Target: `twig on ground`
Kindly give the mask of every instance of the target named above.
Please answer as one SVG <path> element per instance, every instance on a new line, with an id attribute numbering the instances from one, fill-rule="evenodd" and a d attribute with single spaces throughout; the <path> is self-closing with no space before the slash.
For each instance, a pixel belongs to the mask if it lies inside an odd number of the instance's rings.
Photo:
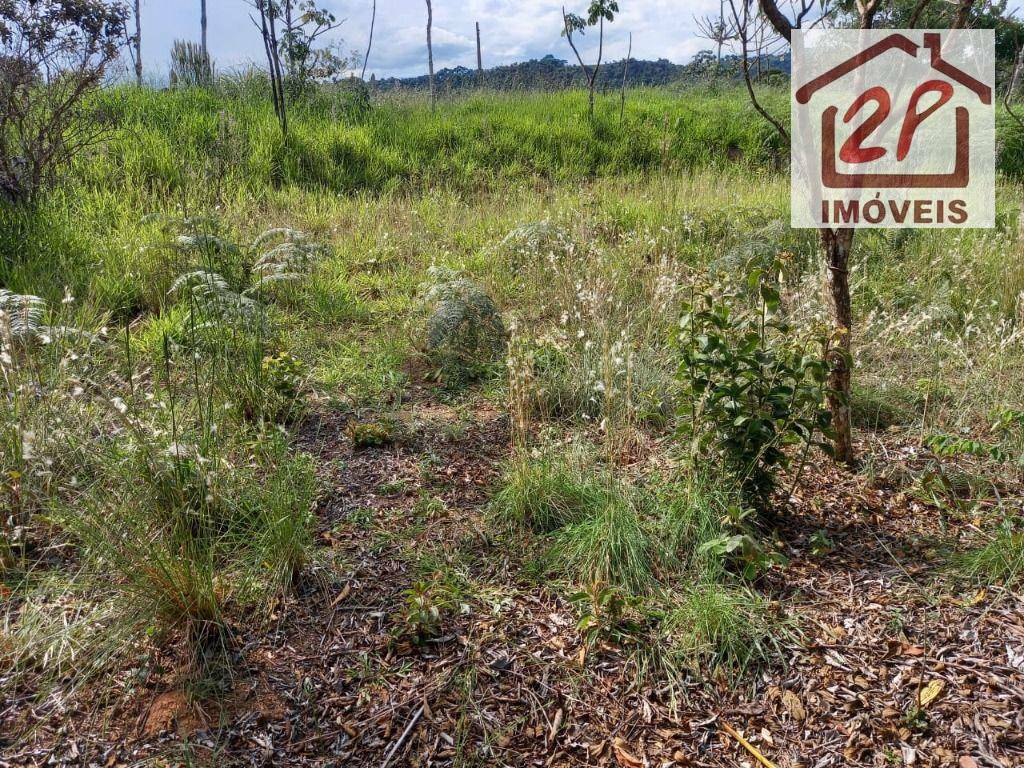
<path id="1" fill-rule="evenodd" d="M 404 730 L 398 739 L 387 752 L 380 768 L 387 768 L 394 756 L 396 755 L 403 744 L 423 713 L 425 708 L 425 704 L 419 707 L 412 717 Z"/>
<path id="2" fill-rule="evenodd" d="M 720 723 L 721 727 L 730 735 L 756 759 L 766 768 L 777 768 L 777 766 L 767 758 L 755 747 L 726 722 L 723 719 Z"/>

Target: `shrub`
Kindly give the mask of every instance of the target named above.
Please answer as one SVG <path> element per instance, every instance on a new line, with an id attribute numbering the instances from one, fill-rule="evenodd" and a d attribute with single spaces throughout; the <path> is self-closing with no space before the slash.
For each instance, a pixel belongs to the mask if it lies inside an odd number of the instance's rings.
<path id="1" fill-rule="evenodd" d="M 798 443 L 815 444 L 828 451 L 830 446 L 814 435 L 827 436 L 830 424 L 829 413 L 823 406 L 827 365 L 823 357 L 810 353 L 810 341 L 796 336 L 788 324 L 778 319 L 779 294 L 762 270 L 752 271 L 747 284 L 757 289 L 759 301 L 755 311 L 744 310 L 741 291 L 728 288 L 721 292 L 706 287 L 685 305 L 679 340 L 682 360 L 678 371 L 688 394 L 683 415 L 690 417 L 687 427 L 696 450 L 709 450 L 720 458 L 727 472 L 735 478 L 747 503 L 763 508 L 773 487 L 778 469 L 788 464 L 787 447 Z"/>
<path id="2" fill-rule="evenodd" d="M 479 285 L 453 270 L 434 266 L 428 270 L 431 281 L 424 289 L 423 302 L 428 314 L 425 333 L 427 351 L 442 378 L 456 382 L 474 378 L 480 375 L 488 364 L 495 362 L 505 350 L 506 334 L 504 324 L 494 302 Z"/>
<path id="3" fill-rule="evenodd" d="M 29 201 L 52 181 L 57 173 L 82 151 L 100 141 L 106 128 L 87 111 L 87 97 L 101 85 L 108 65 L 117 60 L 125 37 L 125 5 L 94 0 L 11 0 L 0 5 L 0 127 L 0 197 L 15 202 Z"/>

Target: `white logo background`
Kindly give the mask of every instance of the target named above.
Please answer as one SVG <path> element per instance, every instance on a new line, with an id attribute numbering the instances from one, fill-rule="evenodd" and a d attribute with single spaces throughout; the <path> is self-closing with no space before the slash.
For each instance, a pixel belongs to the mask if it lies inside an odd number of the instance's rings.
<path id="1" fill-rule="evenodd" d="M 994 227 L 995 148 L 994 125 L 994 34 L 992 30 L 797 30 L 792 36 L 791 221 L 794 228 L 847 227 L 915 228 L 922 227 Z M 834 140 L 823 157 L 823 115 L 834 128 Z M 851 60 L 865 51 L 873 57 L 855 66 Z M 844 120 L 859 98 L 863 104 Z M 966 176 L 967 185 L 950 186 Z M 913 109 L 914 93 L 923 89 Z"/>

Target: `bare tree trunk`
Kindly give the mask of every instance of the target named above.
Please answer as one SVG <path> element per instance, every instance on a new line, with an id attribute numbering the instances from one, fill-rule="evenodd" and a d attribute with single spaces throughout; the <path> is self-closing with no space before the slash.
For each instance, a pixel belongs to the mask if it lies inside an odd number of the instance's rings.
<path id="1" fill-rule="evenodd" d="M 477 85 L 481 86 L 483 82 L 482 55 L 481 48 L 480 26 L 478 21 L 475 25 L 476 35 L 477 69 Z"/>
<path id="2" fill-rule="evenodd" d="M 624 119 L 625 97 L 625 93 L 629 63 L 631 54 L 632 35 L 630 31 L 627 56 L 624 62 L 623 73 L 620 96 L 620 127 Z"/>
<path id="3" fill-rule="evenodd" d="M 432 27 L 432 9 L 431 0 L 426 0 L 427 12 L 427 25 L 426 29 L 427 37 L 428 59 L 428 69 L 429 85 L 431 108 L 434 109 L 436 100 L 433 63 L 431 31 Z"/>
<path id="4" fill-rule="evenodd" d="M 141 25 L 140 0 L 135 0 L 134 8 L 136 31 L 134 42 L 134 47 L 135 51 L 134 62 L 137 85 L 141 87 L 143 83 L 143 69 L 141 49 Z"/>
<path id="5" fill-rule="evenodd" d="M 297 79 L 295 76 L 296 72 L 295 52 L 294 39 L 289 36 L 293 29 L 292 4 L 293 0 L 282 0 L 285 17 L 285 39 L 286 43 L 285 58 L 285 71 L 289 78 L 291 85 L 294 86 Z"/>
<path id="6" fill-rule="evenodd" d="M 849 278 L 849 262 L 854 240 L 854 229 L 834 229 L 819 229 L 821 249 L 825 260 L 828 301 L 831 307 L 834 336 L 828 352 L 830 370 L 828 404 L 831 411 L 836 461 L 848 464 L 854 464 L 850 402 L 852 370 L 852 312 Z M 748 57 L 751 19 L 751 3 L 746 0 L 729 0 L 738 37 L 742 47 L 743 73 L 749 97 L 756 110 L 769 121 L 783 139 L 789 144 L 789 134 L 779 121 L 772 117 L 759 103 L 751 82 Z M 791 42 L 793 29 L 799 27 L 814 5 L 806 0 L 801 1 L 794 26 L 779 8 L 778 0 L 756 0 L 761 13 L 784 40 Z M 860 29 L 871 29 L 880 0 L 856 0 Z M 920 0 L 916 16 L 929 0 Z M 974 0 L 960 0 L 966 6 Z"/>
<path id="7" fill-rule="evenodd" d="M 209 55 L 208 51 L 207 36 L 208 25 L 207 18 L 207 0 L 200 0 L 200 6 L 201 14 L 200 18 L 201 28 L 201 46 L 204 57 L 208 59 Z"/>
<path id="8" fill-rule="evenodd" d="M 820 229 L 821 244 L 826 266 L 826 286 L 833 319 L 833 340 L 829 350 L 828 361 L 830 366 L 828 403 L 832 416 L 832 425 L 835 435 L 835 457 L 837 461 L 851 465 L 854 460 L 850 399 L 852 366 L 852 311 L 849 281 L 849 259 L 852 249 L 855 229 Z"/>
<path id="9" fill-rule="evenodd" d="M 371 50 L 374 30 L 377 0 L 373 0 L 373 5 L 368 43 L 360 78 L 361 80 L 365 80 L 365 73 L 367 66 L 368 59 Z"/>
<path id="10" fill-rule="evenodd" d="M 603 25 L 604 19 L 602 15 L 599 24 L 599 46 L 597 59 L 595 68 L 589 82 L 589 115 L 592 119 L 594 115 L 594 106 L 596 82 L 601 63 L 603 48 Z"/>
<path id="11" fill-rule="evenodd" d="M 962 29 L 966 27 L 974 4 L 974 0 L 960 0 L 951 29 Z"/>
<path id="12" fill-rule="evenodd" d="M 288 130 L 287 111 L 276 30 L 276 10 L 270 0 L 256 0 L 256 7 L 260 15 L 260 30 L 263 38 L 268 65 L 274 108 L 280 123 L 283 135 L 287 136 Z"/>

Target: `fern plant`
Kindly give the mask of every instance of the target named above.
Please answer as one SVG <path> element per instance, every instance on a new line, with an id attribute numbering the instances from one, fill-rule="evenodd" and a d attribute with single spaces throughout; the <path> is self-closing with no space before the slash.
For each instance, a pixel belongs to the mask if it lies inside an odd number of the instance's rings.
<path id="1" fill-rule="evenodd" d="M 242 293 L 231 290 L 226 281 L 220 274 L 203 270 L 195 270 L 180 275 L 173 283 L 168 293 L 169 297 L 180 299 L 189 296 L 208 318 L 206 325 L 221 322 L 234 326 L 241 325 L 247 326 L 259 321 L 262 317 L 262 308 L 257 301 Z"/>
<path id="2" fill-rule="evenodd" d="M 558 258 L 566 256 L 573 248 L 573 240 L 567 231 L 549 220 L 544 220 L 523 224 L 511 230 L 502 240 L 498 246 L 498 252 L 513 257 L 526 258 L 539 256 Z"/>
<path id="3" fill-rule="evenodd" d="M 256 259 L 252 269 L 256 282 L 249 292 L 258 292 L 276 283 L 297 281 L 307 277 L 324 253 L 324 247 L 311 241 L 308 235 L 301 231 L 289 228 L 274 228 L 263 232 L 252 244 L 252 251 L 271 246 Z"/>
<path id="4" fill-rule="evenodd" d="M 240 290 L 235 290 L 221 273 L 208 268 L 189 270 L 175 279 L 167 295 L 178 300 L 188 297 L 207 318 L 204 327 L 216 323 L 251 329 L 264 323 L 266 316 L 264 302 L 275 284 L 302 280 L 308 276 L 324 253 L 323 247 L 311 241 L 308 235 L 298 230 L 283 228 L 270 229 L 258 236 L 248 250 L 244 250 L 230 240 L 207 231 L 198 231 L 203 221 L 185 220 L 181 223 L 190 230 L 177 235 L 173 241 L 176 249 L 186 254 L 198 255 L 201 260 L 212 261 L 213 256 L 233 255 L 244 262 L 251 259 L 251 266 L 245 269 L 249 284 Z"/>
<path id="5" fill-rule="evenodd" d="M 25 344 L 36 340 L 45 335 L 48 329 L 43 323 L 47 307 L 45 301 L 38 296 L 19 294 L 0 288 L 0 321 L 2 321 L 2 333 L 15 343 Z"/>
<path id="6" fill-rule="evenodd" d="M 427 352 L 436 365 L 440 376 L 450 381 L 465 380 L 479 375 L 484 367 L 498 359 L 504 351 L 506 338 L 505 328 L 495 303 L 480 286 L 457 271 L 445 267 L 433 266 L 427 271 L 431 281 L 424 286 L 423 301 L 428 313 L 425 332 Z"/>

